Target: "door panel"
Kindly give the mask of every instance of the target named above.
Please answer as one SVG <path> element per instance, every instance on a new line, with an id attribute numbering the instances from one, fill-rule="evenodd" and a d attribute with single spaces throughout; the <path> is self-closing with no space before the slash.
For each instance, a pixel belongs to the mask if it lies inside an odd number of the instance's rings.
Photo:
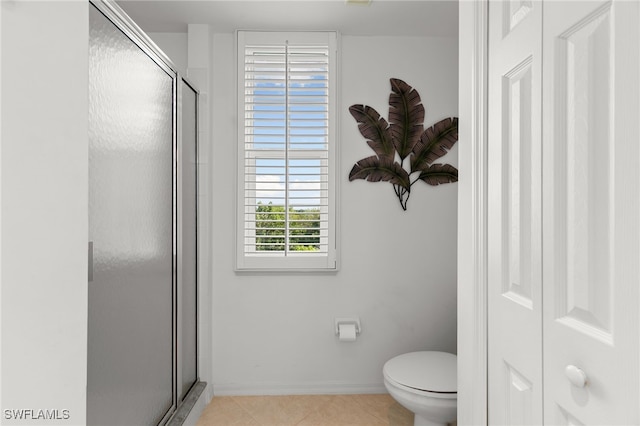
<path id="1" fill-rule="evenodd" d="M 181 228 L 180 243 L 181 247 L 180 266 L 180 300 L 179 304 L 181 339 L 181 380 L 178 399 L 182 400 L 189 390 L 197 380 L 197 234 L 197 92 L 182 80 L 181 82 L 181 114 L 182 134 L 180 156 L 181 175 L 180 196 L 181 202 L 180 217 Z"/>
<path id="2" fill-rule="evenodd" d="M 173 303 L 173 79 L 98 10 L 92 5 L 90 15 L 89 209 L 89 233 L 93 246 L 93 279 L 89 285 L 87 424 L 151 425 L 158 423 L 173 405 L 174 374 Z"/>
<path id="3" fill-rule="evenodd" d="M 542 366 L 541 246 L 541 144 L 540 139 L 541 115 L 541 34 L 542 4 L 538 1 L 506 1 L 489 3 L 489 65 L 488 230 L 488 253 L 489 389 L 489 424 L 542 424 Z"/>
<path id="4" fill-rule="evenodd" d="M 544 313 L 545 424 L 639 424 L 638 326 L 640 230 L 639 187 L 639 106 L 640 92 L 638 88 L 640 41 L 638 26 L 640 11 L 639 2 L 624 1 L 546 2 L 544 13 L 544 153 L 544 280 L 545 284 Z M 586 373 L 587 383 L 584 388 L 571 384 L 564 372 L 570 364 Z"/>

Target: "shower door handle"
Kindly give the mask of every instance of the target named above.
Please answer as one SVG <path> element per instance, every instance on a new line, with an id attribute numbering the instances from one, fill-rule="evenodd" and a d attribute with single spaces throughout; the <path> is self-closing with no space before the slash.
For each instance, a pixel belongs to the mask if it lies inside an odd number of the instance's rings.
<path id="1" fill-rule="evenodd" d="M 88 244 L 88 282 L 92 282 L 94 273 L 93 272 L 93 241 L 89 241 Z"/>

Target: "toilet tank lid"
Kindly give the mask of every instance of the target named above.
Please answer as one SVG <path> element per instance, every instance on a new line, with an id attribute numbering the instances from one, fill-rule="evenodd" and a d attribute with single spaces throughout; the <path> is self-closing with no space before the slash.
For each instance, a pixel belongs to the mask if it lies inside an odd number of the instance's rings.
<path id="1" fill-rule="evenodd" d="M 433 351 L 422 351 L 418 352 L 412 352 L 397 356 L 386 362 L 383 368 L 383 374 L 392 380 L 402 385 L 416 389 L 433 392 L 452 393 L 457 392 L 457 359 L 456 355 L 450 353 Z"/>

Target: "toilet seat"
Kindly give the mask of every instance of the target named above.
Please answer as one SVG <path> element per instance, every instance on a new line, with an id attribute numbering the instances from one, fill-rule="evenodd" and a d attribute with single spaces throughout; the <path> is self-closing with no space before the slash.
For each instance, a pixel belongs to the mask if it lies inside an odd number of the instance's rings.
<path id="1" fill-rule="evenodd" d="M 383 368 L 383 374 L 385 379 L 400 387 L 420 393 L 432 394 L 437 398 L 457 398 L 457 359 L 456 355 L 444 352 L 428 351 L 421 351 L 408 353 L 397 356 L 386 362 Z"/>

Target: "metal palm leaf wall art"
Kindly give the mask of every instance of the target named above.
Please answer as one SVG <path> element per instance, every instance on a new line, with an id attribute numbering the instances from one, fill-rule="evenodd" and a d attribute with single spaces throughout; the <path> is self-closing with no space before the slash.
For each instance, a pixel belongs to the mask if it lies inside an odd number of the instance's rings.
<path id="1" fill-rule="evenodd" d="M 458 140 L 458 117 L 445 118 L 425 130 L 423 125 L 425 112 L 419 93 L 412 87 L 400 79 L 390 78 L 391 92 L 389 98 L 389 107 L 388 122 L 372 107 L 364 105 L 353 105 L 348 109 L 356 121 L 360 132 L 376 155 L 362 159 L 354 165 L 349 175 L 349 180 L 364 179 L 371 182 L 390 182 L 403 210 L 407 210 L 407 205 L 412 185 L 418 181 L 422 181 L 430 185 L 436 185 L 458 181 L 458 170 L 450 164 L 433 163 L 446 154 Z"/>

